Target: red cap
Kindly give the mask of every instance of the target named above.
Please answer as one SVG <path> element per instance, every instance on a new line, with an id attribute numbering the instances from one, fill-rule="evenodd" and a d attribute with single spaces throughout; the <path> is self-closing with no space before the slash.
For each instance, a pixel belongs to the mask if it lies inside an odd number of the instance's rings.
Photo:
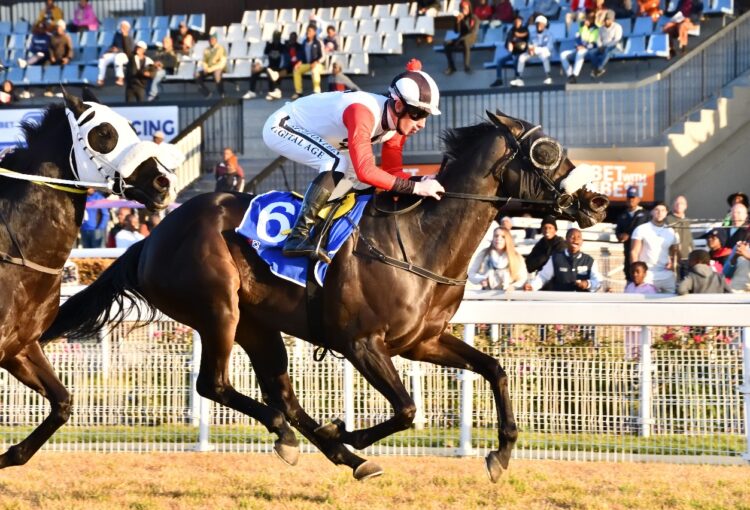
<path id="1" fill-rule="evenodd" d="M 409 71 L 420 71 L 422 68 L 422 62 L 417 59 L 412 58 L 406 65 L 406 70 Z"/>

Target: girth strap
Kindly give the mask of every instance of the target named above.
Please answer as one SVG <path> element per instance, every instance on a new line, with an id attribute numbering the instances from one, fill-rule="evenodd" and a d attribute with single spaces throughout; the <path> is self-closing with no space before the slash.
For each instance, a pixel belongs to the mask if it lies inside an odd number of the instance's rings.
<path id="1" fill-rule="evenodd" d="M 21 258 L 12 256 L 8 253 L 0 250 L 0 262 L 4 262 L 25 267 L 47 274 L 58 275 L 62 272 L 62 268 L 57 269 L 51 268 L 38 264 L 26 259 L 23 254 L 20 244 L 14 234 L 9 224 L 0 211 L 0 220 L 5 226 L 12 243 L 16 248 Z"/>

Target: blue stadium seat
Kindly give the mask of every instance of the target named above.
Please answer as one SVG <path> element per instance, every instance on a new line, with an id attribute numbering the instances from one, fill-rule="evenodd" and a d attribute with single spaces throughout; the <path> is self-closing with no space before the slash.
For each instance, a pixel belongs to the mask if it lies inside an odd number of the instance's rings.
<path id="1" fill-rule="evenodd" d="M 23 84 L 24 77 L 25 71 L 23 68 L 17 67 L 13 67 L 7 70 L 6 79 L 10 81 L 15 85 L 19 85 Z"/>
<path id="2" fill-rule="evenodd" d="M 29 29 L 29 23 L 24 20 L 19 20 L 14 22 L 13 26 L 13 30 L 12 30 L 14 34 L 28 34 L 30 30 Z"/>
<path id="3" fill-rule="evenodd" d="M 23 50 L 26 46 L 27 34 L 22 34 L 14 33 L 9 37 L 8 44 L 8 48 L 12 50 Z"/>
<path id="4" fill-rule="evenodd" d="M 653 30 L 654 24 L 650 17 L 646 16 L 636 17 L 632 33 L 632 35 L 637 36 L 647 36 L 652 34 Z"/>
<path id="5" fill-rule="evenodd" d="M 83 47 L 79 51 L 75 52 L 73 60 L 84 64 L 92 64 L 97 62 L 99 55 L 99 51 L 97 47 Z"/>
<path id="6" fill-rule="evenodd" d="M 81 83 L 80 76 L 80 70 L 78 64 L 69 64 L 62 69 L 61 80 L 63 84 L 76 84 Z"/>
<path id="7" fill-rule="evenodd" d="M 96 48 L 98 45 L 98 31 L 87 31 L 82 33 L 81 32 L 80 43 L 80 47 L 92 47 Z"/>
<path id="8" fill-rule="evenodd" d="M 568 38 L 566 32 L 566 25 L 564 21 L 554 21 L 550 23 L 548 30 L 553 41 L 562 41 Z"/>
<path id="9" fill-rule="evenodd" d="M 135 31 L 134 38 L 135 42 L 142 41 L 146 42 L 147 45 L 150 44 L 153 36 L 153 32 L 149 29 L 144 29 Z"/>
<path id="10" fill-rule="evenodd" d="M 188 21 L 188 27 L 193 30 L 203 33 L 206 29 L 206 23 L 205 14 L 191 14 Z"/>
<path id="11" fill-rule="evenodd" d="M 705 8 L 703 12 L 707 14 L 723 14 L 734 15 L 734 0 L 710 0 Z"/>
<path id="12" fill-rule="evenodd" d="M 633 35 L 627 39 L 623 53 L 622 52 L 621 58 L 638 58 L 647 55 L 646 50 L 646 36 L 638 35 Z"/>
<path id="13" fill-rule="evenodd" d="M 106 17 L 102 22 L 101 26 L 99 27 L 100 31 L 114 32 L 118 30 L 119 26 L 119 19 L 111 17 Z"/>
<path id="14" fill-rule="evenodd" d="M 632 23 L 630 18 L 623 18 L 621 19 L 617 19 L 616 22 L 621 25 L 623 33 L 623 38 L 625 38 L 629 37 L 632 33 Z"/>
<path id="15" fill-rule="evenodd" d="M 0 34 L 0 53 L 5 52 L 8 48 L 7 44 L 8 36 L 4 34 Z"/>
<path id="16" fill-rule="evenodd" d="M 80 81 L 86 84 L 96 84 L 98 77 L 98 67 L 94 65 L 90 65 L 85 67 L 84 68 L 80 78 Z"/>
<path id="17" fill-rule="evenodd" d="M 169 29 L 169 16 L 154 16 L 153 19 L 152 24 L 150 28 L 155 29 Z"/>
<path id="18" fill-rule="evenodd" d="M 116 31 L 100 31 L 98 38 L 98 47 L 105 50 L 109 48 L 114 38 Z"/>
<path id="19" fill-rule="evenodd" d="M 140 16 L 135 19 L 133 27 L 135 30 L 150 29 L 151 28 L 152 20 L 151 16 Z"/>
<path id="20" fill-rule="evenodd" d="M 12 23 L 9 21 L 0 21 L 0 35 L 7 35 L 12 33 Z"/>
<path id="21" fill-rule="evenodd" d="M 51 86 L 53 85 L 57 85 L 61 82 L 62 78 L 62 67 L 59 65 L 49 65 L 44 67 L 43 74 L 41 82 L 42 84 Z"/>
<path id="22" fill-rule="evenodd" d="M 25 57 L 25 50 L 21 47 L 22 48 L 14 47 L 16 48 L 10 47 L 9 48 L 3 59 L 3 65 L 6 67 L 10 67 L 17 66 L 17 59 Z"/>
<path id="23" fill-rule="evenodd" d="M 505 39 L 505 28 L 501 25 L 502 26 L 492 27 L 488 29 L 482 42 L 481 46 L 486 47 L 490 47 L 499 45 L 503 46 Z"/>
<path id="24" fill-rule="evenodd" d="M 23 82 L 24 84 L 29 85 L 37 85 L 42 84 L 43 66 L 39 65 L 33 65 L 27 67 Z"/>
<path id="25" fill-rule="evenodd" d="M 151 41 L 145 41 L 150 45 L 154 46 L 162 44 L 162 42 L 169 33 L 169 29 L 165 28 L 154 29 Z"/>
<path id="26" fill-rule="evenodd" d="M 669 35 L 662 33 L 655 33 L 649 37 L 646 53 L 653 56 L 665 58 L 669 58 Z"/>
<path id="27" fill-rule="evenodd" d="M 171 17 L 169 25 L 170 30 L 177 30 L 179 27 L 179 23 L 185 21 L 187 21 L 187 15 L 185 14 L 176 14 Z"/>

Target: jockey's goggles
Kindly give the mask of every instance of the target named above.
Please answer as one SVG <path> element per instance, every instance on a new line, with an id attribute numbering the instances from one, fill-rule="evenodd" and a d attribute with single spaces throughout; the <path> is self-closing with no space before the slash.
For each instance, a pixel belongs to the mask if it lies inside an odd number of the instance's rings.
<path id="1" fill-rule="evenodd" d="M 407 104 L 406 109 L 406 114 L 414 121 L 418 121 L 427 118 L 430 114 L 430 112 L 421 108 Z"/>

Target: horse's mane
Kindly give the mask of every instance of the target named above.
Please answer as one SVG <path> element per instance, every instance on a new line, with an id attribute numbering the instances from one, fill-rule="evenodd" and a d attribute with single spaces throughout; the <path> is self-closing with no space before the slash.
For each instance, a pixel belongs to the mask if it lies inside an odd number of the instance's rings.
<path id="1" fill-rule="evenodd" d="M 445 147 L 444 154 L 450 159 L 458 160 L 468 152 L 481 137 L 490 132 L 499 129 L 495 125 L 489 122 L 482 122 L 475 125 L 464 127 L 448 129 L 443 132 L 441 139 Z"/>
<path id="2" fill-rule="evenodd" d="M 41 141 L 43 137 L 43 133 L 49 128 L 48 124 L 53 124 L 60 122 L 59 115 L 65 116 L 63 103 L 53 104 L 46 107 L 42 121 L 38 123 L 31 120 L 26 120 L 21 123 L 20 126 L 27 144 L 30 147 Z"/>

